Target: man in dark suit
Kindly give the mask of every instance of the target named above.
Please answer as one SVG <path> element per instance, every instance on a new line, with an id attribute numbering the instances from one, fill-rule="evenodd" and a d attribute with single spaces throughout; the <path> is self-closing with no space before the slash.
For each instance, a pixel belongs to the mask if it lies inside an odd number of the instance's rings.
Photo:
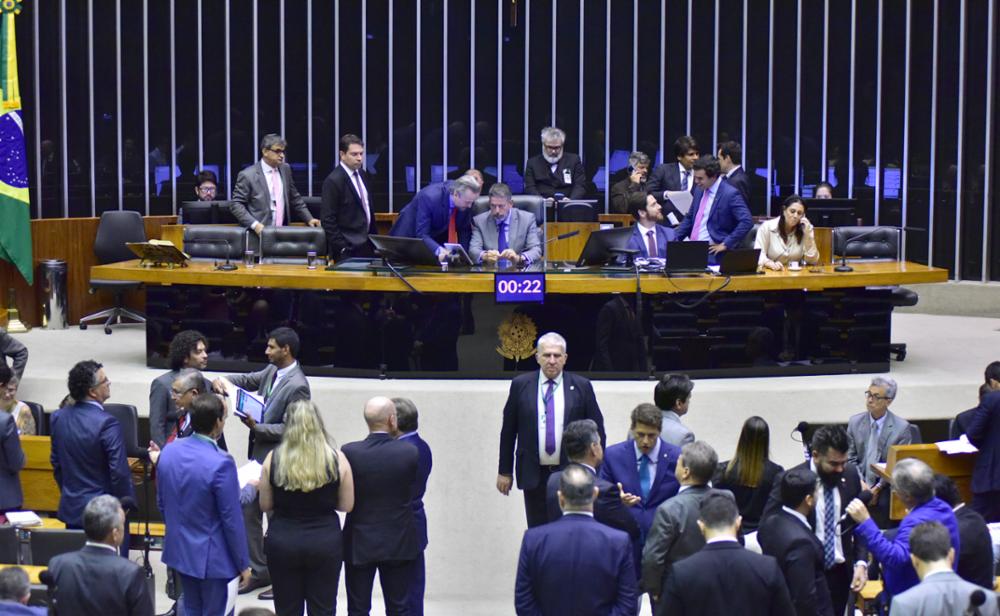
<path id="1" fill-rule="evenodd" d="M 740 143 L 733 141 L 726 141 L 718 144 L 717 155 L 724 180 L 738 189 L 748 207 L 750 203 L 751 182 L 749 176 L 742 167 L 742 149 Z"/>
<path id="2" fill-rule="evenodd" d="M 555 127 L 546 127 L 541 130 L 542 154 L 529 158 L 525 165 L 524 182 L 524 194 L 539 195 L 548 199 L 553 199 L 557 193 L 563 195 L 565 199 L 582 199 L 586 194 L 586 174 L 584 166 L 578 155 L 564 152 L 564 145 L 566 136 L 564 131 Z"/>
<path id="3" fill-rule="evenodd" d="M 227 394 L 234 386 L 249 391 L 254 391 L 265 400 L 262 421 L 258 423 L 251 417 L 240 418 L 250 431 L 248 457 L 260 462 L 280 443 L 284 428 L 284 416 L 287 406 L 297 400 L 310 399 L 311 395 L 309 384 L 296 359 L 300 349 L 300 341 L 296 332 L 289 328 L 281 327 L 270 332 L 266 352 L 269 365 L 262 370 L 244 375 L 231 375 L 216 379 L 213 383 L 213 390 L 217 393 Z M 243 506 L 244 522 L 247 532 L 253 576 L 240 587 L 240 593 L 245 594 L 270 583 L 263 546 L 262 514 L 258 497 Z"/>
<path id="4" fill-rule="evenodd" d="M 339 151 L 340 161 L 323 182 L 321 218 L 323 227 L 326 234 L 328 255 L 334 260 L 352 256 L 369 257 L 373 254 L 367 235 L 377 233 L 366 173 L 364 169 L 364 144 L 357 135 L 346 134 L 340 138 Z"/>
<path id="5" fill-rule="evenodd" d="M 736 503 L 731 493 L 720 491 L 713 491 L 700 502 L 697 523 L 704 536 L 705 546 L 698 552 L 675 564 L 665 586 L 659 616 L 691 616 L 707 614 L 739 614 L 743 616 L 790 616 L 795 614 L 781 570 L 774 558 L 749 551 L 739 544 L 737 535 L 741 521 Z"/>
<path id="6" fill-rule="evenodd" d="M 814 509 L 818 476 L 808 469 L 796 468 L 784 473 L 779 486 L 783 508 L 765 520 L 756 536 L 764 554 L 774 557 L 780 566 L 792 600 L 797 616 L 833 616 L 833 609 L 824 571 L 823 546 L 816 537 L 808 520 Z"/>
<path id="7" fill-rule="evenodd" d="M 941 474 L 935 474 L 934 481 L 935 495 L 951 507 L 955 515 L 958 526 L 960 547 L 956 554 L 958 565 L 956 571 L 965 580 L 986 588 L 991 588 L 994 578 L 993 548 L 990 531 L 983 517 L 964 503 L 958 490 L 951 478 Z"/>
<path id="8" fill-rule="evenodd" d="M 569 614 L 576 616 L 631 616 L 636 613 L 636 580 L 628 536 L 623 532 L 600 524 L 594 519 L 593 502 L 599 491 L 592 472 L 581 466 L 573 464 L 566 467 L 560 475 L 558 498 L 563 514 L 557 521 L 526 531 L 521 546 L 515 589 L 515 607 L 518 615 L 558 616 Z"/>
<path id="9" fill-rule="evenodd" d="M 629 199 L 628 204 L 629 212 L 637 223 L 632 226 L 633 231 L 629 240 L 627 247 L 639 251 L 639 256 L 646 258 L 652 258 L 667 259 L 667 243 L 674 240 L 675 234 L 673 229 L 661 224 L 664 219 L 661 205 L 649 196 L 639 193 L 633 193 Z"/>
<path id="10" fill-rule="evenodd" d="M 344 561 L 349 614 L 369 614 L 371 607 L 371 594 L 375 575 L 378 571 L 388 616 L 408 613 L 408 593 L 412 582 L 414 563 L 421 551 L 411 501 L 417 490 L 420 452 L 411 443 L 393 439 L 391 435 L 399 429 L 395 406 L 389 398 L 377 397 L 366 402 L 364 415 L 370 433 L 365 440 L 344 445 L 342 451 L 350 463 L 354 479 L 355 497 L 354 509 L 347 515 L 344 530 Z"/>
<path id="11" fill-rule="evenodd" d="M 709 253 L 716 256 L 725 251 L 739 248 L 754 224 L 748 208 L 739 191 L 731 185 L 722 181 L 720 168 L 717 158 L 710 156 L 703 156 L 693 163 L 694 176 L 697 187 L 693 192 L 691 208 L 676 231 L 676 238 L 680 240 L 709 241 Z"/>
<path id="12" fill-rule="evenodd" d="M 718 463 L 718 456 L 712 447 L 703 441 L 695 441 L 684 446 L 676 463 L 675 476 L 680 485 L 678 493 L 664 502 L 657 508 L 642 552 L 640 588 L 649 593 L 655 606 L 661 599 L 672 570 L 677 562 L 695 553 L 704 545 L 705 540 L 697 525 L 699 508 L 702 500 L 711 490 L 709 484 Z"/>
<path id="13" fill-rule="evenodd" d="M 433 465 L 432 453 L 430 447 L 418 434 L 418 410 L 409 398 L 393 398 L 392 402 L 396 409 L 397 419 L 397 428 L 394 436 L 399 440 L 414 445 L 418 452 L 418 471 L 411 502 L 411 506 L 420 549 L 419 555 L 414 563 L 413 577 L 407 597 L 410 616 L 422 616 L 425 586 L 425 565 L 424 552 L 428 544 L 427 519 L 423 501 L 428 479 Z"/>
<path id="14" fill-rule="evenodd" d="M 276 134 L 267 134 L 262 138 L 260 146 L 261 160 L 239 172 L 229 207 L 240 225 L 260 235 L 266 226 L 281 226 L 291 224 L 293 213 L 311 227 L 320 227 L 321 221 L 313 218 L 301 196 L 295 187 L 290 166 L 284 162 L 287 144 L 283 137 Z"/>
<path id="15" fill-rule="evenodd" d="M 19 380 L 23 377 L 23 373 L 28 359 L 28 351 L 25 345 L 9 334 L 4 328 L 0 327 L 0 362 L 6 363 L 8 357 L 12 360 L 11 368 Z"/>
<path id="16" fill-rule="evenodd" d="M 208 357 L 207 348 L 208 342 L 204 335 L 195 330 L 185 330 L 176 334 L 171 341 L 168 353 L 170 370 L 154 379 L 150 385 L 149 402 L 150 439 L 161 449 L 176 429 L 179 417 L 171 391 L 172 386 L 183 369 L 203 370 L 207 367 Z M 210 382 L 206 381 L 205 385 L 199 385 L 199 394 L 210 391 Z"/>
<path id="17" fill-rule="evenodd" d="M 855 539 L 853 533 L 840 534 L 838 521 L 845 512 L 847 504 L 861 493 L 862 483 L 857 467 L 847 461 L 848 439 L 845 429 L 840 426 L 821 426 L 813 435 L 810 443 L 811 459 L 788 470 L 805 469 L 814 472 L 819 478 L 813 515 L 807 516 L 824 550 L 824 569 L 834 614 L 843 614 L 851 591 L 859 592 L 867 582 L 867 553 L 863 544 Z M 775 477 L 774 485 L 762 518 L 762 523 L 770 516 L 781 512 L 782 502 L 780 488 L 782 475 Z"/>
<path id="18" fill-rule="evenodd" d="M 662 204 L 668 213 L 673 213 L 679 219 L 683 216 L 669 200 L 666 192 L 683 191 L 692 191 L 695 187 L 693 165 L 700 155 L 700 149 L 695 139 L 687 135 L 682 135 L 675 142 L 673 148 L 675 161 L 666 161 L 654 169 L 646 184 L 646 191 Z"/>
<path id="19" fill-rule="evenodd" d="M 975 413 L 977 406 L 957 414 L 950 426 L 949 438 L 952 440 L 960 439 L 962 435 L 967 434 L 967 426 L 971 421 Z M 984 396 L 994 391 L 988 383 L 984 383 L 979 386 L 978 395 L 978 399 L 980 404 Z"/>
<path id="20" fill-rule="evenodd" d="M 85 507 L 94 497 L 109 494 L 118 498 L 135 498 L 120 424 L 114 417 L 104 411 L 103 403 L 110 397 L 110 383 L 101 364 L 91 360 L 78 362 L 71 370 L 67 379 L 70 396 L 77 402 L 71 406 L 57 410 L 51 417 L 51 461 L 55 478 L 61 490 L 58 518 L 70 528 L 82 529 L 82 515 Z"/>
<path id="21" fill-rule="evenodd" d="M 603 446 L 606 441 L 602 415 L 590 381 L 583 377 L 564 371 L 567 355 L 566 340 L 557 333 L 549 332 L 539 338 L 536 356 L 541 371 L 518 375 L 512 382 L 504 409 L 500 440 L 497 488 L 504 496 L 509 494 L 516 473 L 518 487 L 523 491 L 528 527 L 539 526 L 547 521 L 546 494 L 548 477 L 566 463 L 565 453 L 560 451 L 561 436 L 566 425 L 580 419 L 593 419 L 597 424 Z"/>
<path id="22" fill-rule="evenodd" d="M 471 207 L 480 194 L 480 185 L 477 179 L 466 174 L 453 182 L 431 184 L 420 190 L 409 203 L 400 211 L 400 215 L 390 231 L 392 236 L 419 238 L 444 262 L 451 252 L 442 245 L 445 243 L 458 243 L 468 250 L 471 238 Z"/>
<path id="23" fill-rule="evenodd" d="M 619 294 L 613 295 L 599 310 L 595 327 L 595 347 L 592 367 L 592 371 L 648 371 L 647 350 L 643 338 L 643 324 L 639 322 L 636 314 L 634 294 Z"/>
<path id="24" fill-rule="evenodd" d="M 975 464 L 971 487 L 973 494 L 972 508 L 979 512 L 987 522 L 1000 522 L 1000 362 L 993 362 L 986 368 L 985 383 L 991 386 L 992 392 L 983 397 L 967 426 L 968 439 L 980 449 Z"/>
<path id="25" fill-rule="evenodd" d="M 601 466 L 604 455 L 596 422 L 588 419 L 574 421 L 565 426 L 562 437 L 562 450 L 571 464 L 578 464 L 593 474 L 598 492 L 593 508 L 594 519 L 608 526 L 626 532 L 633 541 L 639 538 L 639 526 L 624 504 L 621 490 L 619 486 L 597 476 L 597 469 Z M 547 505 L 548 523 L 557 520 L 563 515 L 559 504 L 558 493 L 562 471 L 550 475 L 547 486 Z"/>
<path id="26" fill-rule="evenodd" d="M 81 616 L 103 616 L 109 614 L 119 614 L 125 616 L 152 616 L 154 609 L 153 599 L 149 593 L 144 572 L 140 566 L 117 554 L 125 535 L 125 514 L 117 498 L 109 495 L 101 495 L 90 500 L 83 509 L 81 521 L 87 538 L 86 545 L 78 551 L 58 555 L 52 558 L 48 566 L 56 586 L 55 598 L 59 606 L 59 612 Z"/>
<path id="27" fill-rule="evenodd" d="M 510 188 L 505 183 L 495 183 L 491 188 L 489 194 L 490 210 L 473 217 L 469 254 L 473 262 L 498 263 L 506 265 L 526 266 L 538 260 L 542 253 L 540 237 L 535 217 L 532 213 L 514 208 Z"/>
<path id="28" fill-rule="evenodd" d="M 21 509 L 24 501 L 19 471 L 25 467 L 26 458 L 21 446 L 16 420 L 10 413 L 0 411 L 0 514 Z M 13 379 L 12 372 L 6 364 L 0 364 L 0 383 Z"/>

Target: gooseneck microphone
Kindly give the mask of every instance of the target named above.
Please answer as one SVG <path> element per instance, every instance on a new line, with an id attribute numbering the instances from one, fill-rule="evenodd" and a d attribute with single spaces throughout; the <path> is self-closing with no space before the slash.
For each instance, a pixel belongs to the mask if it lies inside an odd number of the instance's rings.
<path id="1" fill-rule="evenodd" d="M 979 607 L 985 604 L 986 600 L 986 595 L 984 591 L 980 589 L 976 589 L 970 594 L 969 605 L 962 615 L 965 616 L 980 616 L 981 614 Z"/>
<path id="2" fill-rule="evenodd" d="M 811 454 L 810 447 L 806 437 L 806 434 L 809 428 L 809 423 L 805 421 L 800 421 L 792 433 L 800 433 L 800 441 L 803 445 L 804 455 L 806 460 L 810 460 Z"/>

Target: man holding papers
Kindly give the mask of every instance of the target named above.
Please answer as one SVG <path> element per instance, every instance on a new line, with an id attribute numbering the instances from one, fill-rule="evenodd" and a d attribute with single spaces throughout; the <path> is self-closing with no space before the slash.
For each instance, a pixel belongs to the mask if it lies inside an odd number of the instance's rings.
<path id="1" fill-rule="evenodd" d="M 284 428 L 285 407 L 297 400 L 308 400 L 311 396 L 309 384 L 296 359 L 300 346 L 299 336 L 291 328 L 281 327 L 270 332 L 266 352 L 269 365 L 260 371 L 242 375 L 231 375 L 217 379 L 213 383 L 213 388 L 216 392 L 225 394 L 235 386 L 257 394 L 264 402 L 262 421 L 257 421 L 251 416 L 241 417 L 241 421 L 250 429 L 248 457 L 260 462 L 280 443 Z M 263 550 L 262 513 L 259 506 L 259 498 L 243 506 L 253 576 L 239 587 L 241 595 L 270 584 L 270 579 Z"/>

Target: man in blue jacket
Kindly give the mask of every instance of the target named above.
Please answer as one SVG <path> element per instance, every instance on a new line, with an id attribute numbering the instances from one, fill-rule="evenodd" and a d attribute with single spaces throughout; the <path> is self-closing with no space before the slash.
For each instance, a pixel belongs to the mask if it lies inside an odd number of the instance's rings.
<path id="1" fill-rule="evenodd" d="M 401 441 L 410 443 L 416 447 L 419 454 L 418 458 L 417 479 L 411 501 L 415 526 L 420 547 L 420 553 L 415 562 L 412 581 L 408 593 L 407 602 L 411 616 L 422 616 L 425 585 L 425 571 L 424 552 L 428 544 L 427 519 L 423 501 L 428 479 L 433 465 L 431 447 L 418 435 L 418 411 L 414 403 L 409 398 L 393 398 L 392 401 L 396 408 L 397 418 L 396 438 Z"/>
<path id="2" fill-rule="evenodd" d="M 753 226 L 752 216 L 739 190 L 722 179 L 719 161 L 713 156 L 702 156 L 693 165 L 696 187 L 693 193 L 691 208 L 676 231 L 676 240 L 709 241 L 709 253 L 718 259 L 721 252 L 738 248 Z"/>
<path id="3" fill-rule="evenodd" d="M 987 523 L 1000 522 L 1000 360 L 989 363 L 985 371 L 985 387 L 990 391 L 981 397 L 979 406 L 971 413 L 971 417 L 967 420 L 966 431 L 970 441 L 980 449 L 976 460 L 971 485 L 973 495 L 972 508 L 982 515 Z"/>
<path id="4" fill-rule="evenodd" d="M 474 176 L 464 175 L 456 180 L 431 184 L 419 191 L 410 203 L 401 210 L 399 217 L 390 231 L 390 235 L 404 237 L 419 238 L 443 261 L 448 257 L 449 252 L 442 244 L 447 243 L 459 243 L 468 251 L 472 233 L 471 229 L 472 219 L 471 207 L 480 194 L 481 184 Z"/>

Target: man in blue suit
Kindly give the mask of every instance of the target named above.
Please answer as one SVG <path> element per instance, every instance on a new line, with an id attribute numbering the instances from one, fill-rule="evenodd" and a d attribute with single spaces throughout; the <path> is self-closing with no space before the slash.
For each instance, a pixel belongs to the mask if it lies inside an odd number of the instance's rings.
<path id="1" fill-rule="evenodd" d="M 632 226 L 633 232 L 629 240 L 628 247 L 639 251 L 639 255 L 645 258 L 655 258 L 666 259 L 667 242 L 675 240 L 675 233 L 673 229 L 660 224 L 664 219 L 662 212 L 662 206 L 651 196 L 640 193 L 633 193 L 628 200 L 628 210 L 637 223 Z"/>
<path id="2" fill-rule="evenodd" d="M 218 615 L 225 611 L 228 582 L 239 575 L 244 583 L 250 578 L 250 565 L 235 463 L 229 455 L 218 448 L 216 441 L 223 428 L 227 413 L 224 403 L 215 394 L 202 394 L 195 399 L 188 410 L 194 431 L 192 437 L 179 439 L 163 449 L 158 461 L 158 478 L 157 501 L 168 530 L 164 541 L 163 562 L 181 574 L 183 593 L 183 604 L 185 616 Z"/>
<path id="3" fill-rule="evenodd" d="M 1000 362 L 995 361 L 988 365 L 985 371 L 985 385 L 992 391 L 982 397 L 979 405 L 972 414 L 971 419 L 967 420 L 966 431 L 969 438 L 980 450 L 974 468 L 971 487 L 973 495 L 972 508 L 981 514 L 987 523 L 1000 521 Z"/>
<path id="4" fill-rule="evenodd" d="M 390 235 L 404 237 L 420 238 L 443 262 L 448 256 L 450 251 L 443 247 L 443 243 L 459 243 L 468 251 L 471 238 L 471 207 L 480 194 L 481 184 L 474 176 L 465 175 L 455 180 L 445 183 L 434 183 L 420 190 L 409 204 L 402 209 L 396 222 L 390 231 Z"/>
<path id="5" fill-rule="evenodd" d="M 678 228 L 676 236 L 678 240 L 689 239 L 693 241 L 709 241 L 709 253 L 717 258 L 720 253 L 737 248 L 743 241 L 753 225 L 752 216 L 739 190 L 722 179 L 719 162 L 714 156 L 702 156 L 693 165 L 695 181 L 697 185 L 693 193 L 691 208 Z"/>
<path id="6" fill-rule="evenodd" d="M 70 528 L 82 529 L 82 515 L 87 503 L 96 496 L 107 494 L 120 498 L 135 498 L 120 423 L 103 409 L 103 404 L 110 396 L 110 383 L 101 364 L 92 360 L 78 362 L 69 372 L 67 389 L 76 404 L 57 410 L 51 418 L 51 461 L 55 478 L 61 492 L 57 517 Z"/>
<path id="7" fill-rule="evenodd" d="M 424 552 L 428 544 L 427 521 L 423 498 L 433 462 L 430 446 L 418 435 L 418 410 L 409 398 L 393 398 L 392 401 L 395 406 L 397 415 L 397 424 L 395 435 L 398 440 L 413 444 L 417 449 L 419 455 L 418 459 L 417 478 L 411 500 L 415 527 L 421 551 L 414 564 L 413 577 L 409 590 L 407 600 L 411 616 L 422 616 L 425 585 L 425 567 Z"/>
<path id="8" fill-rule="evenodd" d="M 515 606 L 517 615 L 550 616 L 569 614 L 576 616 L 630 616 L 636 613 L 637 590 L 635 570 L 628 535 L 599 523 L 593 517 L 593 502 L 598 493 L 593 473 L 578 465 L 570 465 L 561 473 L 559 500 L 564 515 L 558 520 L 526 531 L 522 543 L 516 579 Z"/>
<path id="9" fill-rule="evenodd" d="M 0 614 L 7 616 L 47 616 L 49 610 L 45 607 L 29 607 L 28 602 L 31 595 L 31 587 L 29 577 L 26 571 L 20 567 L 12 565 L 0 570 Z"/>
<path id="10" fill-rule="evenodd" d="M 631 413 L 631 438 L 608 447 L 598 476 L 619 486 L 623 495 L 623 500 L 639 526 L 640 532 L 633 544 L 633 558 L 637 575 L 643 547 L 658 506 L 677 493 L 680 486 L 674 474 L 675 468 L 682 449 L 661 439 L 661 411 L 654 405 L 646 403 L 637 406 Z"/>

